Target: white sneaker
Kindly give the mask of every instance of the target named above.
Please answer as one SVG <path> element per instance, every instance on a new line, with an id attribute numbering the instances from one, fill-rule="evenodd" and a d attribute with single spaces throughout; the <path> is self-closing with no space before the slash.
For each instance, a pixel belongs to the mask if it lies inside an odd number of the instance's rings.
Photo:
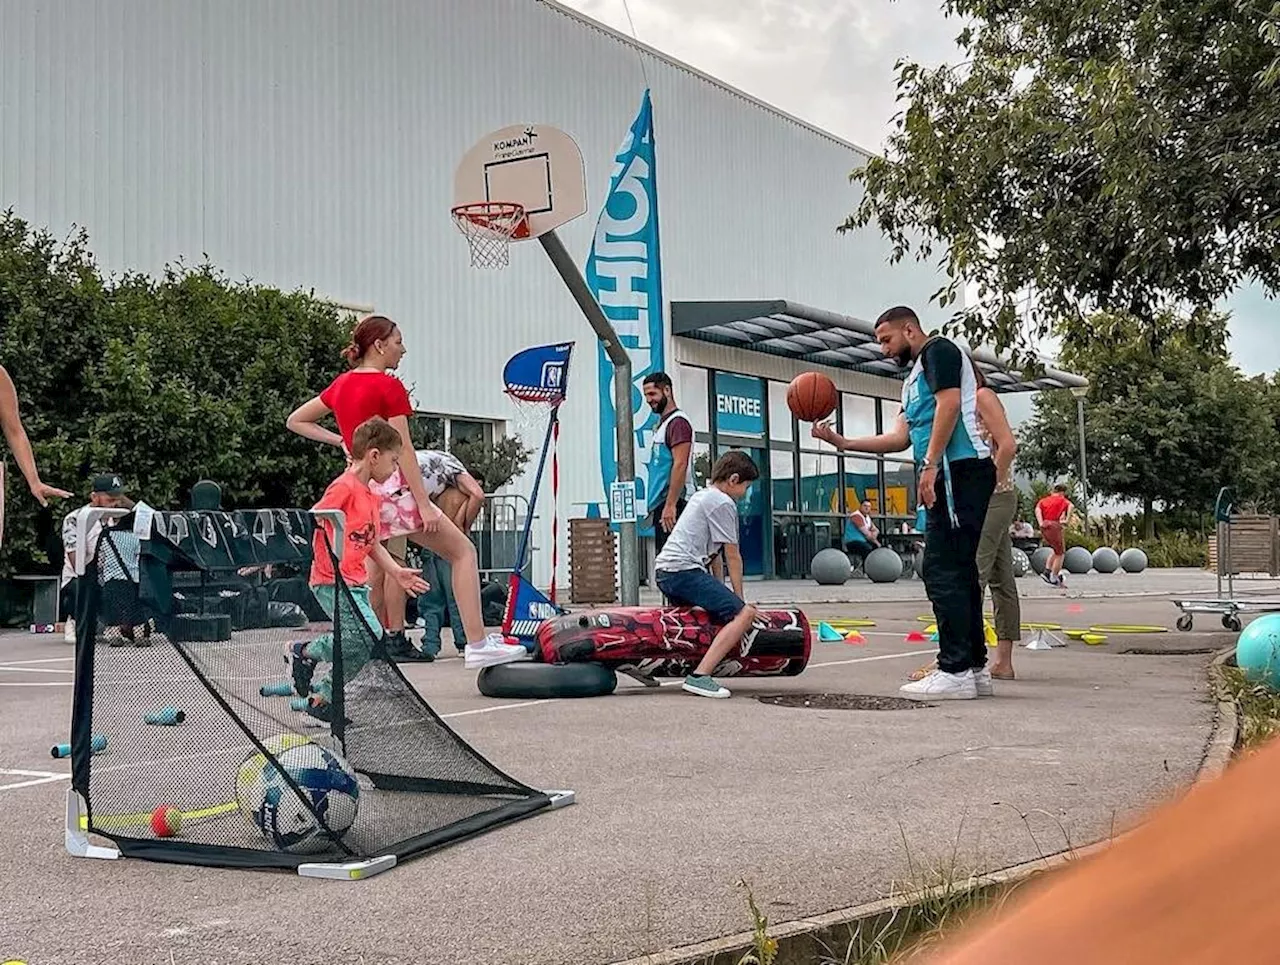
<path id="1" fill-rule="evenodd" d="M 955 674 L 939 670 L 935 671 L 918 681 L 908 683 L 900 688 L 900 693 L 909 700 L 977 699 L 977 693 L 973 671 L 967 670 L 961 674 Z"/>
<path id="2" fill-rule="evenodd" d="M 491 633 L 479 644 L 469 643 L 465 648 L 465 657 L 464 664 L 466 668 L 473 669 L 530 659 L 530 653 L 523 645 L 505 643 L 501 634 Z"/>
<path id="3" fill-rule="evenodd" d="M 994 691 L 992 677 L 989 668 L 985 667 L 979 671 L 973 672 L 974 683 L 977 696 L 994 696 Z"/>

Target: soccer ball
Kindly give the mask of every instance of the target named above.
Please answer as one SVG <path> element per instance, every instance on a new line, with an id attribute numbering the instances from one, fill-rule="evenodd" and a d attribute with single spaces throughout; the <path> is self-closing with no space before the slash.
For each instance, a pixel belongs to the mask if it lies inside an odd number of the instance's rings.
<path id="1" fill-rule="evenodd" d="M 296 854 L 309 854 L 326 850 L 352 826 L 358 813 L 359 786 L 353 773 L 340 756 L 301 736 L 286 734 L 262 742 L 280 766 L 263 754 L 255 752 L 245 759 L 240 768 L 237 780 L 237 800 L 241 810 L 277 849 Z M 281 769 L 288 773 L 327 827 L 327 832 L 281 773 Z"/>

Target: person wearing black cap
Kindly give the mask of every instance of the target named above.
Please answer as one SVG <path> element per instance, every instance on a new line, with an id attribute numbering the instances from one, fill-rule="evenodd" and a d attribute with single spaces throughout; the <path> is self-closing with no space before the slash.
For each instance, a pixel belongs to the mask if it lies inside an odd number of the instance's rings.
<path id="1" fill-rule="evenodd" d="M 64 516 L 62 528 L 62 538 L 64 549 L 64 564 L 62 574 L 61 607 L 66 615 L 64 638 L 69 643 L 75 643 L 75 631 L 73 615 L 75 611 L 75 595 L 79 580 L 76 574 L 76 555 L 77 545 L 76 518 L 81 509 L 76 509 Z M 82 509 L 86 508 L 131 510 L 135 504 L 126 494 L 123 480 L 118 474 L 109 472 L 94 476 L 89 502 Z M 113 526 L 113 520 L 102 520 L 94 523 L 89 529 L 86 542 L 91 559 L 101 535 L 103 523 Z"/>

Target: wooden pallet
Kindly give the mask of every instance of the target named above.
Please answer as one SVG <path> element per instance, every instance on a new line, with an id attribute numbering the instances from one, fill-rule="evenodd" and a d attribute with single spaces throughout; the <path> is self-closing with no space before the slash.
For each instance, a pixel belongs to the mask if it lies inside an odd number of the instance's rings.
<path id="1" fill-rule="evenodd" d="M 570 519 L 569 558 L 571 603 L 611 604 L 617 600 L 617 582 L 616 577 L 617 555 L 616 537 L 610 528 L 608 519 Z"/>
<path id="2" fill-rule="evenodd" d="M 1280 575 L 1280 518 L 1260 515 L 1241 515 L 1232 517 L 1230 537 L 1232 574 L 1251 573 L 1265 573 L 1272 576 Z M 1226 524 L 1219 524 L 1218 533 L 1209 538 L 1209 570 L 1217 573 L 1219 562 L 1219 545 Z"/>

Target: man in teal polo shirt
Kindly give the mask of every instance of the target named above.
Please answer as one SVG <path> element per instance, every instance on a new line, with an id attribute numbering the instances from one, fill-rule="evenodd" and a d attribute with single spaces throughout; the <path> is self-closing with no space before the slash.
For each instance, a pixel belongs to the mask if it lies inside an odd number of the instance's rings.
<path id="1" fill-rule="evenodd" d="M 914 310 L 902 305 L 885 311 L 876 322 L 875 334 L 884 354 L 910 370 L 903 387 L 902 411 L 891 430 L 878 436 L 848 439 L 835 433 L 828 422 L 814 425 L 812 435 L 845 450 L 890 454 L 911 447 L 918 471 L 918 499 L 926 508 L 924 583 L 938 623 L 939 654 L 937 671 L 900 689 L 904 696 L 918 700 L 968 699 L 993 693 L 986 651 L 980 583 L 976 557 L 984 519 L 995 483 L 995 469 L 990 450 L 978 432 L 976 383 L 970 359 L 950 338 L 926 335 Z"/>

